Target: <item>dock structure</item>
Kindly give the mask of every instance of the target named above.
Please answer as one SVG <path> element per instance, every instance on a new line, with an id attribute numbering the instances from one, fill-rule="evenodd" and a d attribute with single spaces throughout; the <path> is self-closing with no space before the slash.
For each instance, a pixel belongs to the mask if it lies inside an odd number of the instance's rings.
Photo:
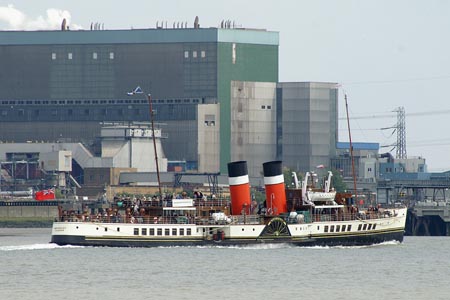
<path id="1" fill-rule="evenodd" d="M 403 202 L 408 204 L 409 208 L 409 217 L 407 223 L 407 233 L 411 235 L 443 235 L 450 236 L 450 199 L 449 195 L 450 181 L 450 174 L 446 173 L 434 174 L 436 173 L 429 173 L 424 176 L 418 176 L 418 178 L 385 178 L 378 181 L 377 189 L 378 201 L 388 203 Z"/>

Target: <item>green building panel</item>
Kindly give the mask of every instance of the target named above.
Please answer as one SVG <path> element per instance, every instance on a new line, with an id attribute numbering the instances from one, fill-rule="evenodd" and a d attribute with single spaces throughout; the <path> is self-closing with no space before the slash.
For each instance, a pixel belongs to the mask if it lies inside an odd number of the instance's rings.
<path id="1" fill-rule="evenodd" d="M 227 173 L 226 169 L 227 163 L 231 161 L 231 151 L 230 147 L 231 141 L 231 81 L 270 82 L 278 83 L 278 45 L 235 44 L 231 43 L 218 43 L 218 62 L 217 66 L 218 88 L 218 97 L 220 104 L 220 118 L 221 122 L 220 133 L 220 168 L 222 173 Z"/>

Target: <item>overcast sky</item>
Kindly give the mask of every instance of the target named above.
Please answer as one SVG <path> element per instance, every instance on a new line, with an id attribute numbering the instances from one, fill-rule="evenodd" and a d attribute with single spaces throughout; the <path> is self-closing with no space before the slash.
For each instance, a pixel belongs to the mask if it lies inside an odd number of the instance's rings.
<path id="1" fill-rule="evenodd" d="M 104 24 L 104 29 L 154 28 L 157 22 L 167 21 L 169 27 L 175 22 L 186 22 L 192 27 L 195 16 L 199 16 L 200 27 L 217 27 L 222 20 L 232 20 L 236 25 L 248 28 L 262 28 L 280 33 L 279 61 L 280 65 L 279 81 L 316 81 L 335 82 L 340 84 L 340 117 L 345 118 L 344 91 L 347 95 L 351 120 L 352 138 L 353 142 L 375 142 L 385 145 L 396 144 L 396 132 L 392 136 L 393 129 L 379 130 L 396 124 L 396 113 L 391 112 L 402 106 L 406 112 L 406 136 L 408 157 L 425 157 L 430 171 L 441 171 L 450 170 L 450 98 L 448 88 L 450 84 L 450 0 L 369 0 L 329 0 L 287 0 L 272 1 L 260 0 L 228 0 L 224 1 L 202 0 L 142 0 L 114 1 L 100 0 L 54 1 L 50 0 L 28 1 L 24 0 L 10 1 L 0 0 L 0 30 L 59 29 L 62 19 L 66 18 L 71 29 L 89 29 L 91 22 Z M 340 120 L 340 141 L 347 141 L 346 120 Z M 390 151 L 392 147 L 381 148 L 380 152 Z M 395 157 L 395 148 L 392 152 Z"/>

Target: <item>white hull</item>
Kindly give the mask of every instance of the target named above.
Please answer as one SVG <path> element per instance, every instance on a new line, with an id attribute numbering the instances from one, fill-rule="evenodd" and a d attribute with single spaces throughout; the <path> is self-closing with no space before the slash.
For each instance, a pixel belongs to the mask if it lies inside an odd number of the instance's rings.
<path id="1" fill-rule="evenodd" d="M 291 243 L 299 246 L 306 245 L 357 245 L 372 244 L 390 240 L 402 241 L 406 219 L 407 208 L 398 208 L 391 211 L 392 216 L 362 220 L 340 221 L 314 221 L 309 223 L 295 224 L 290 224 L 278 217 L 274 217 L 266 224 L 226 224 L 222 225 L 216 224 L 201 225 L 191 224 L 145 224 L 82 222 L 54 222 L 52 230 L 52 242 L 62 245 L 68 244 L 98 246 L 125 246 L 148 247 L 166 245 L 194 245 L 216 243 L 235 245 L 262 243 Z"/>

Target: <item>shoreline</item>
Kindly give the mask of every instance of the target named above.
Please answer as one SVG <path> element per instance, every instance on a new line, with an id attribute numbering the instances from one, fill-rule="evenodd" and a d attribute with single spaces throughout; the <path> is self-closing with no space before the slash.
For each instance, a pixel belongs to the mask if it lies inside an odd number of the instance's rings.
<path id="1" fill-rule="evenodd" d="M 0 228 L 51 228 L 54 220 L 54 218 L 0 218 Z"/>

